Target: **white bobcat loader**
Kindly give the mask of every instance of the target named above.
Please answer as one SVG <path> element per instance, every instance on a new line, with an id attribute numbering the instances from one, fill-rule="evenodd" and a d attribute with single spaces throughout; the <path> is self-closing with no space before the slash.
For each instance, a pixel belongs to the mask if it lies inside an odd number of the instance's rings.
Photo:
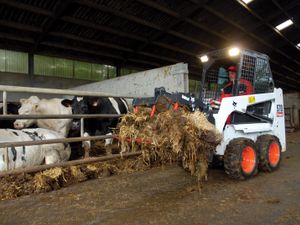
<path id="1" fill-rule="evenodd" d="M 269 64 L 269 59 L 267 55 L 249 50 L 242 50 L 235 48 L 215 51 L 208 53 L 200 58 L 203 64 L 203 71 L 199 99 L 189 93 L 167 93 L 164 87 L 155 88 L 154 97 L 142 98 L 135 98 L 132 103 L 135 109 L 140 106 L 152 107 L 151 117 L 156 111 L 160 112 L 169 109 L 173 106 L 175 110 L 179 106 L 183 106 L 193 113 L 197 108 L 206 113 L 208 119 L 223 135 L 223 140 L 217 147 L 213 155 L 209 157 L 211 162 L 216 162 L 224 165 L 226 173 L 231 177 L 237 179 L 243 179 L 248 178 L 256 174 L 259 169 L 263 171 L 271 172 L 275 170 L 279 167 L 281 159 L 281 153 L 286 150 L 285 128 L 283 100 L 283 94 L 281 89 L 274 88 L 274 84 Z M 234 79 L 231 75 L 231 80 L 229 82 L 227 68 L 234 68 Z"/>
<path id="2" fill-rule="evenodd" d="M 283 99 L 283 94 L 281 88 L 274 88 L 274 84 L 269 64 L 269 56 L 250 50 L 241 50 L 237 48 L 231 48 L 210 52 L 200 58 L 203 65 L 202 81 L 200 91 L 200 100 L 209 106 L 212 121 L 220 132 L 223 133 L 223 141 L 217 147 L 214 158 L 224 163 L 224 167 L 226 172 L 230 177 L 238 179 L 248 178 L 256 174 L 258 169 L 264 171 L 271 172 L 275 170 L 279 167 L 281 159 L 281 152 L 286 151 L 285 125 Z M 235 80 L 229 84 L 228 77 L 227 68 L 234 66 L 236 74 Z"/>

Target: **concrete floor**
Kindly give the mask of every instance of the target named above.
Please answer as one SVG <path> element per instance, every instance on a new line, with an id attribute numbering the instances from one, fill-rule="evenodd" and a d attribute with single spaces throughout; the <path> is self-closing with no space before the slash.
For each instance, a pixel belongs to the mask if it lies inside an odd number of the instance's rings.
<path id="1" fill-rule="evenodd" d="M 273 173 L 260 173 L 252 179 L 244 181 L 236 181 L 229 179 L 222 169 L 209 169 L 209 180 L 200 188 L 195 179 L 178 167 L 174 166 L 162 168 L 155 168 L 148 171 L 93 180 L 78 184 L 53 192 L 21 197 L 14 200 L 7 200 L 0 202 L 0 224 L 87 224 L 185 224 L 244 224 L 272 224 L 293 225 L 300 224 L 300 132 L 287 135 L 288 144 L 286 153 L 284 153 L 280 169 Z"/>

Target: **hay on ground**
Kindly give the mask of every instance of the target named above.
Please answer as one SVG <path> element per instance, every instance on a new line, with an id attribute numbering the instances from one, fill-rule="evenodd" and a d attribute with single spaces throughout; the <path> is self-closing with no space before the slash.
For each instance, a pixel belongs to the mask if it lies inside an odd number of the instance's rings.
<path id="1" fill-rule="evenodd" d="M 90 164 L 85 164 L 74 166 L 64 167 L 66 168 L 58 167 L 49 169 L 42 172 L 38 172 L 34 174 L 27 174 L 13 175 L 1 178 L 0 179 L 0 200 L 11 199 L 21 196 L 30 194 L 35 193 L 48 192 L 53 190 L 57 190 L 64 187 L 91 179 L 110 176 L 114 174 L 129 173 L 140 170 L 144 170 L 148 168 L 147 165 L 140 164 L 141 160 L 138 156 L 137 158 L 124 159 L 124 160 L 117 159 L 105 162 L 94 163 Z"/>
<path id="2" fill-rule="evenodd" d="M 136 114 L 131 113 L 123 117 L 118 130 L 119 140 L 119 145 L 122 152 L 132 152 L 142 150 L 142 155 L 134 158 L 122 159 L 117 159 L 109 161 L 75 166 L 54 168 L 33 174 L 24 174 L 16 175 L 0 178 L 0 199 L 10 199 L 25 195 L 56 190 L 69 185 L 91 179 L 108 176 L 113 174 L 130 173 L 135 171 L 144 170 L 156 165 L 162 165 L 177 162 L 181 164 L 183 168 L 189 171 L 200 179 L 206 176 L 208 163 L 207 158 L 215 149 L 216 145 L 220 142 L 222 138 L 221 134 L 216 131 L 213 125 L 208 122 L 204 114 L 200 112 L 191 113 L 181 109 L 175 112 L 171 110 L 160 113 L 151 118 L 150 113 L 151 109 L 143 108 Z"/>

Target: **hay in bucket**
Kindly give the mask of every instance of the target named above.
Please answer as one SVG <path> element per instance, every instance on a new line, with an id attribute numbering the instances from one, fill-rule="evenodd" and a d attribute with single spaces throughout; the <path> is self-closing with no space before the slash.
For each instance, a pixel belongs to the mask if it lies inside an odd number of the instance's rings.
<path id="1" fill-rule="evenodd" d="M 119 126 L 119 139 L 121 148 L 121 152 L 131 152 L 139 150 L 143 151 L 143 160 L 150 165 L 158 162 L 161 164 L 180 162 L 183 168 L 189 171 L 192 175 L 196 175 L 199 180 L 207 176 L 208 158 L 215 150 L 216 146 L 221 142 L 222 136 L 215 128 L 212 124 L 208 122 L 204 113 L 200 112 L 196 112 L 192 113 L 182 108 L 176 111 L 169 110 L 162 112 L 150 117 L 151 108 L 140 108 L 139 113 L 130 113 L 124 116 Z"/>

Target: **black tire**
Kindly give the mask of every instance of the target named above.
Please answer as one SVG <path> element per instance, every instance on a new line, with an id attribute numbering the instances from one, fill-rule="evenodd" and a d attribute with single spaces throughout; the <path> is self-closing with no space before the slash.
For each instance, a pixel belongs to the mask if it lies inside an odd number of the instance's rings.
<path id="1" fill-rule="evenodd" d="M 253 176 L 257 173 L 258 161 L 258 155 L 256 149 L 255 143 L 251 140 L 246 138 L 237 138 L 230 141 L 230 142 L 227 146 L 225 151 L 224 160 L 224 165 L 225 171 L 231 178 L 238 179 L 242 180 L 243 179 L 249 178 Z M 251 160 L 246 160 L 248 159 L 243 158 L 243 155 L 248 152 L 252 153 L 251 154 Z M 245 168 L 245 163 L 248 163 L 250 167 L 246 169 Z"/>
<path id="2" fill-rule="evenodd" d="M 278 138 L 276 136 L 270 135 L 261 135 L 263 136 L 259 136 L 256 142 L 256 147 L 258 152 L 259 162 L 259 170 L 266 172 L 272 172 L 279 168 L 281 160 L 281 152 L 282 148 Z M 270 151 L 272 149 L 271 145 L 274 144 L 278 146 L 279 150 L 279 151 L 276 156 L 280 158 L 278 159 L 273 159 L 275 158 L 270 159 L 271 155 L 270 156 Z"/>

